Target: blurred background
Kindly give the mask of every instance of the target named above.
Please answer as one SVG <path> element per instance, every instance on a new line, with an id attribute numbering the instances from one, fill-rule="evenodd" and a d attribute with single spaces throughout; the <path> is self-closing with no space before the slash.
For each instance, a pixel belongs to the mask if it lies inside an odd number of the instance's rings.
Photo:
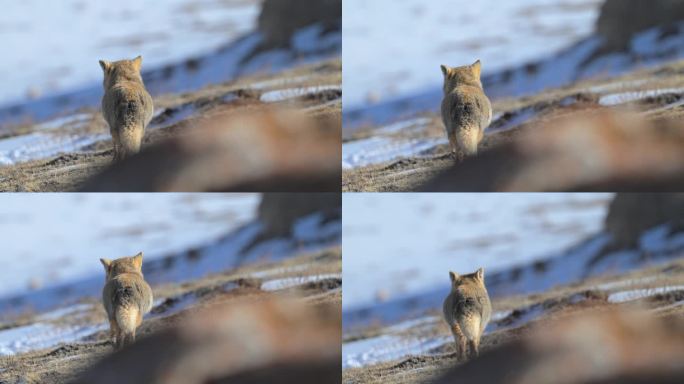
<path id="1" fill-rule="evenodd" d="M 470 193 L 446 194 L 345 194 L 343 223 L 344 237 L 344 272 L 345 286 L 344 308 L 350 310 L 411 296 L 428 291 L 437 291 L 446 295 L 450 287 L 448 271 L 468 273 L 484 266 L 487 275 L 554 257 L 558 252 L 598 232 L 601 228 L 612 194 L 492 194 Z"/>
<path id="2" fill-rule="evenodd" d="M 196 90 L 208 84 L 223 82 L 249 73 L 268 73 L 339 54 L 341 46 L 339 0 L 321 0 L 308 7 L 296 0 L 277 1 L 269 0 L 170 0 L 161 4 L 152 0 L 118 2 L 114 4 L 76 0 L 61 0 L 53 2 L 30 1 L 8 4 L 0 18 L 0 36 L 8 52 L 0 66 L 0 76 L 6 85 L 0 93 L 0 126 L 38 121 L 82 107 L 97 107 L 100 101 L 102 72 L 98 64 L 99 59 L 116 60 L 143 55 L 143 77 L 153 96 L 164 93 Z"/>
<path id="3" fill-rule="evenodd" d="M 345 127 L 354 128 L 364 124 L 388 122 L 402 115 L 438 109 L 441 94 L 442 76 L 438 65 L 458 66 L 470 64 L 479 58 L 482 62 L 484 87 L 488 95 L 494 99 L 531 94 L 547 88 L 562 86 L 582 79 L 614 76 L 638 68 L 651 67 L 684 57 L 680 20 L 684 20 L 684 9 L 680 2 L 668 0 L 515 0 L 503 2 L 484 0 L 475 3 L 463 0 L 440 0 L 428 3 L 411 0 L 396 2 L 385 0 L 371 2 L 348 0 L 343 3 L 345 49 L 343 53 L 345 92 Z"/>
<path id="4" fill-rule="evenodd" d="M 329 246 L 340 241 L 340 209 L 339 194 L 304 194 L 300 197 L 288 194 L 114 194 L 79 193 L 75 194 L 9 194 L 4 196 L 0 216 L 0 226 L 3 230 L 5 249 L 0 259 L 5 266 L 0 273 L 3 282 L 0 292 L 0 312 L 5 319 L 26 312 L 42 311 L 86 298 L 99 296 L 104 275 L 99 258 L 113 259 L 144 252 L 144 271 L 150 284 L 177 283 L 198 279 L 248 264 L 282 260 L 297 254 Z"/>

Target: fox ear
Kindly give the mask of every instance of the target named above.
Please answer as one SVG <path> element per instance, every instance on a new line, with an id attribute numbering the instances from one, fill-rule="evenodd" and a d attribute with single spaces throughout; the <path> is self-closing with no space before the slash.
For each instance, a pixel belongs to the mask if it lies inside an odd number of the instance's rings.
<path id="1" fill-rule="evenodd" d="M 478 280 L 484 281 L 484 270 L 483 268 L 479 268 L 475 273 Z"/>
<path id="2" fill-rule="evenodd" d="M 111 62 L 103 60 L 99 60 L 99 63 L 103 71 L 106 72 L 110 69 L 111 65 Z"/>
<path id="3" fill-rule="evenodd" d="M 142 63 L 142 56 L 138 55 L 135 59 L 132 60 L 134 67 L 137 71 L 140 71 Z"/>
<path id="4" fill-rule="evenodd" d="M 454 282 L 460 279 L 460 275 L 454 272 L 450 271 L 449 274 L 451 281 Z"/>
<path id="5" fill-rule="evenodd" d="M 136 268 L 140 269 L 142 265 L 143 257 L 143 252 L 139 252 L 137 255 L 133 256 L 133 261 Z"/>
<path id="6" fill-rule="evenodd" d="M 479 78 L 481 74 L 481 63 L 479 59 L 476 62 L 471 65 L 472 70 L 475 76 L 476 76 Z"/>
<path id="7" fill-rule="evenodd" d="M 101 258 L 100 260 L 106 271 L 108 271 L 111 265 L 112 261 L 108 259 L 104 258 Z"/>
<path id="8" fill-rule="evenodd" d="M 449 72 L 449 67 L 445 65 L 441 65 L 440 67 L 442 72 L 444 76 L 447 76 Z"/>

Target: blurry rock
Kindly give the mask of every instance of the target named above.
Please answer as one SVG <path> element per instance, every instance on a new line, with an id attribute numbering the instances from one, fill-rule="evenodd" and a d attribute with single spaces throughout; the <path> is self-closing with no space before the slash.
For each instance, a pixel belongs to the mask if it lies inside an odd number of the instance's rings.
<path id="1" fill-rule="evenodd" d="M 258 209 L 259 219 L 265 224 L 266 228 L 265 232 L 267 237 L 286 236 L 291 234 L 292 227 L 296 220 L 300 218 L 315 212 L 321 212 L 325 217 L 334 218 L 339 218 L 341 214 L 341 193 L 264 193 Z"/>
<path id="2" fill-rule="evenodd" d="M 235 303 L 206 312 L 201 312 L 173 327 L 141 339 L 131 346 L 109 356 L 92 366 L 73 383 L 128 384 L 282 383 L 339 383 L 341 379 L 341 317 L 340 308 L 336 306 L 317 307 L 307 306 L 298 301 L 265 299 L 248 302 Z"/>
<path id="3" fill-rule="evenodd" d="M 519 340 L 485 352 L 480 357 L 454 369 L 435 382 L 440 384 L 453 383 L 559 384 L 618 383 L 684 383 L 684 323 L 680 320 L 667 320 L 650 316 L 644 313 L 622 313 L 612 311 L 587 314 L 553 323 L 542 323 L 528 335 Z"/>
<path id="4" fill-rule="evenodd" d="M 87 181 L 81 190 L 102 192 L 131 191 L 246 191 L 250 192 L 273 191 L 339 191 L 341 176 L 340 164 L 341 144 L 339 124 L 315 121 L 299 113 L 271 108 L 255 108 L 247 112 L 239 112 L 229 116 L 216 117 L 200 126 L 187 129 L 190 133 L 176 136 L 143 149 L 141 153 L 111 167 Z"/>
<path id="5" fill-rule="evenodd" d="M 606 0 L 601 9 L 596 28 L 598 33 L 605 39 L 605 46 L 609 51 L 622 50 L 627 48 L 634 34 L 656 26 L 673 26 L 673 22 L 684 21 L 684 1 L 678 0 Z"/>
<path id="6" fill-rule="evenodd" d="M 636 246 L 643 232 L 655 226 L 666 223 L 684 224 L 684 194 L 680 193 L 671 194 L 649 193 L 621 193 L 616 195 L 610 205 L 605 222 L 605 228 L 613 236 L 613 244 L 619 248 L 628 248 Z"/>
<path id="7" fill-rule="evenodd" d="M 665 191 L 684 191 L 684 130 L 680 123 L 654 125 L 635 116 L 602 110 L 594 113 L 548 122 L 543 125 L 525 128 L 510 141 L 470 158 L 435 177 L 421 189 L 427 191 Z"/>
<path id="8" fill-rule="evenodd" d="M 321 23 L 325 29 L 341 28 L 342 6 L 342 0 L 264 0 L 258 20 L 258 27 L 265 37 L 266 48 L 281 47 L 289 46 L 293 33 L 302 28 L 317 23 Z"/>

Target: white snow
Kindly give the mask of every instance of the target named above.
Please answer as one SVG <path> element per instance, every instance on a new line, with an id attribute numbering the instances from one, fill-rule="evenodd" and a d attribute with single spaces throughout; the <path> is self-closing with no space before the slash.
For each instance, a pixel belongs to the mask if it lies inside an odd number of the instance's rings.
<path id="1" fill-rule="evenodd" d="M 103 257 L 110 258 L 131 255 L 144 250 L 146 261 L 215 241 L 220 237 L 255 217 L 258 195 L 240 194 L 89 194 L 6 194 L 0 209 L 0 234 L 13 241 L 3 241 L 3 256 L 8 261 L 0 271 L 0 279 L 4 282 L 0 289 L 0 296 L 24 290 L 31 286 L 39 287 L 82 277 L 102 274 L 102 267 L 98 259 Z"/>
<path id="2" fill-rule="evenodd" d="M 0 140 L 0 164 L 5 165 L 12 165 L 17 163 L 46 158 L 62 153 L 78 151 L 87 146 L 101 140 L 106 139 L 109 135 L 101 134 L 92 135 L 78 134 L 51 133 L 36 132 L 25 135 L 16 136 Z"/>
<path id="3" fill-rule="evenodd" d="M 662 294 L 674 291 L 684 290 L 684 285 L 677 285 L 673 286 L 665 286 L 641 289 L 638 289 L 623 291 L 612 293 L 608 296 L 608 301 L 612 303 L 618 303 L 640 299 L 658 294 Z"/>
<path id="4" fill-rule="evenodd" d="M 375 364 L 382 362 L 400 359 L 412 355 L 423 355 L 433 349 L 445 344 L 450 340 L 453 340 L 451 336 L 427 337 L 407 337 L 383 335 L 377 337 L 365 339 L 343 344 L 342 349 L 343 360 L 342 365 L 342 369 L 352 368 Z"/>
<path id="5" fill-rule="evenodd" d="M 343 194 L 344 310 L 373 304 L 378 296 L 388 300 L 435 287 L 449 288 L 448 271 L 470 272 L 484 266 L 487 274 L 544 258 L 576 243 L 601 230 L 610 194 L 482 194 L 472 193 L 450 194 Z M 567 269 L 558 273 L 573 273 Z"/>
<path id="6" fill-rule="evenodd" d="M 342 156 L 342 168 L 348 169 L 386 162 L 393 161 L 402 158 L 416 156 L 439 145 L 448 143 L 447 138 L 427 138 L 423 139 L 409 138 L 400 138 L 373 137 L 365 139 L 343 143 Z"/>
<path id="7" fill-rule="evenodd" d="M 344 142 L 342 146 L 342 168 L 348 169 L 397 160 L 406 157 L 414 157 L 439 145 L 448 143 L 446 136 L 432 137 L 425 132 L 433 120 L 426 118 L 419 117 L 380 127 L 374 130 L 372 137 Z"/>
<path id="8" fill-rule="evenodd" d="M 285 289 L 313 282 L 316 282 L 328 279 L 334 279 L 336 278 L 341 279 L 341 274 L 319 274 L 317 275 L 310 275 L 306 276 L 290 277 L 278 279 L 270 280 L 262 283 L 261 288 L 263 290 L 269 291 L 273 291 Z"/>
<path id="9" fill-rule="evenodd" d="M 108 328 L 106 324 L 76 326 L 63 324 L 36 323 L 28 325 L 0 331 L 0 355 L 11 355 L 26 352 L 33 350 L 53 347 L 61 343 L 73 342 Z"/>
<path id="10" fill-rule="evenodd" d="M 0 18 L 0 28 L 3 32 L 3 48 L 12 54 L 5 55 L 0 63 L 0 73 L 12 75 L 3 77 L 3 86 L 0 92 L 0 104 L 25 98 L 29 93 L 34 96 L 64 91 L 79 85 L 101 81 L 101 69 L 98 64 L 99 59 L 115 60 L 134 57 L 140 54 L 144 57 L 143 68 L 152 68 L 211 51 L 245 33 L 254 29 L 260 6 L 259 1 L 168 0 L 161 4 L 153 0 L 130 0 L 118 1 L 115 6 L 108 2 L 72 0 L 50 1 L 26 0 L 5 3 Z"/>
<path id="11" fill-rule="evenodd" d="M 289 88 L 275 90 L 266 92 L 261 95 L 260 100 L 263 102 L 276 102 L 296 98 L 307 95 L 307 94 L 321 92 L 327 90 L 341 90 L 340 85 L 316 85 L 316 86 Z"/>
<path id="12" fill-rule="evenodd" d="M 390 0 L 344 0 L 343 5 L 343 32 L 344 36 L 343 67 L 345 90 L 343 104 L 352 108 L 370 100 L 377 101 L 431 87 L 441 90 L 442 75 L 439 69 L 440 63 L 453 66 L 469 64 L 478 59 L 482 60 L 484 73 L 489 73 L 547 56 L 590 34 L 593 28 L 602 0 L 513 0 L 509 1 L 483 0 L 475 2 L 463 0 L 437 0 L 428 2 L 417 0 L 394 1 Z"/>
<path id="13" fill-rule="evenodd" d="M 680 94 L 684 93 L 684 88 L 665 88 L 661 89 L 657 89 L 626 92 L 607 94 L 600 97 L 599 104 L 605 106 L 612 106 L 640 100 L 650 97 L 658 96 L 670 93 L 676 94 Z"/>

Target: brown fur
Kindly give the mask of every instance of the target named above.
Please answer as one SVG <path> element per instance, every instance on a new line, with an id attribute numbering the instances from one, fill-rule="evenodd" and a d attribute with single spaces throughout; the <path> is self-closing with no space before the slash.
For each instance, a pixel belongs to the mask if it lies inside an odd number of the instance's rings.
<path id="1" fill-rule="evenodd" d="M 492 115 L 491 103 L 485 94 L 480 80 L 481 68 L 480 60 L 471 65 L 451 68 L 442 64 L 441 69 L 444 76 L 444 97 L 441 104 L 442 117 L 452 151 L 456 156 L 473 155 L 477 153 L 477 148 L 484 135 L 484 131 L 490 123 Z"/>
<path id="2" fill-rule="evenodd" d="M 141 270 L 143 254 L 141 252 L 135 256 L 122 258 L 114 260 L 100 259 L 106 271 L 106 279 L 102 294 L 103 304 L 108 316 L 112 338 L 117 349 L 134 342 L 136 329 L 142 322 L 143 315 L 151 310 L 153 299 L 151 287 L 145 281 Z"/>
<path id="3" fill-rule="evenodd" d="M 450 271 L 451 285 L 451 291 L 444 301 L 443 308 L 445 319 L 454 337 L 459 359 L 465 359 L 467 354 L 465 350 L 469 349 L 468 356 L 477 356 L 479 352 L 479 343 L 485 328 L 491 317 L 491 305 L 484 281 L 484 270 L 481 268 L 472 274 L 460 275 Z"/>
<path id="4" fill-rule="evenodd" d="M 117 161 L 139 152 L 146 127 L 152 119 L 153 111 L 153 100 L 145 88 L 140 72 L 142 59 L 139 55 L 136 59 L 111 62 L 99 60 L 104 73 L 104 79 L 103 84 L 105 92 L 102 101 L 102 115 L 109 125 L 114 147 L 114 160 Z"/>

